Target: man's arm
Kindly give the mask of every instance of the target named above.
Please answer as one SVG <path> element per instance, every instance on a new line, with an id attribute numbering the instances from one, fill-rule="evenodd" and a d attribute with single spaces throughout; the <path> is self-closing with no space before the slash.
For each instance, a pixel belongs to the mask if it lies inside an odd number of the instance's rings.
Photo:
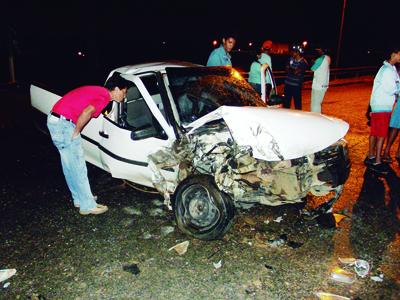
<path id="1" fill-rule="evenodd" d="M 206 66 L 217 66 L 221 65 L 219 58 L 215 50 L 214 50 L 210 53 Z"/>
<path id="2" fill-rule="evenodd" d="M 323 56 L 322 56 L 318 58 L 314 63 L 311 68 L 312 71 L 316 71 L 321 65 L 325 57 Z"/>
<path id="3" fill-rule="evenodd" d="M 72 139 L 76 138 L 80 133 L 84 126 L 88 123 L 91 118 L 92 114 L 96 111 L 95 107 L 91 105 L 88 105 L 81 113 L 78 118 L 75 129 L 72 136 Z"/>

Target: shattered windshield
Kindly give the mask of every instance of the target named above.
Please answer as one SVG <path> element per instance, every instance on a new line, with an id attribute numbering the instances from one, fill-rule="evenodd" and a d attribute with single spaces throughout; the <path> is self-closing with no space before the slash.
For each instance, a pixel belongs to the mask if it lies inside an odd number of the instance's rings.
<path id="1" fill-rule="evenodd" d="M 237 71 L 230 67 L 196 67 L 192 68 L 166 68 L 171 92 L 173 96 L 179 115 L 181 121 L 184 125 L 190 123 L 224 105 L 231 106 L 266 106 L 260 97 Z"/>

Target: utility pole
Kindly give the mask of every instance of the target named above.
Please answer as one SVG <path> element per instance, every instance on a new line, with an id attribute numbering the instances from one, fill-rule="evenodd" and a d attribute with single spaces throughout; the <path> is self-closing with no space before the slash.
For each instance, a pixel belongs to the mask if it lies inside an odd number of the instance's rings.
<path id="1" fill-rule="evenodd" d="M 9 66 L 10 78 L 10 82 L 8 83 L 12 84 L 16 83 L 15 73 L 14 56 L 14 40 L 15 32 L 10 26 L 9 31 Z"/>
<path id="2" fill-rule="evenodd" d="M 336 64 L 336 68 L 338 68 L 339 64 L 340 55 L 342 39 L 343 29 L 344 20 L 346 4 L 347 1 L 345 0 L 343 0 L 342 14 L 341 19 L 340 29 L 339 36 L 337 51 Z"/>

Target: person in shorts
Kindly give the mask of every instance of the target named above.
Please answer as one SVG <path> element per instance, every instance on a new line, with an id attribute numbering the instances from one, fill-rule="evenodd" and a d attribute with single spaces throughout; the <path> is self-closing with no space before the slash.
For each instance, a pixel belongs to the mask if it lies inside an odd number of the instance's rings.
<path id="1" fill-rule="evenodd" d="M 396 105 L 392 113 L 389 126 L 390 128 L 388 139 L 382 158 L 382 161 L 386 163 L 392 163 L 392 159 L 390 155 L 390 150 L 393 144 L 397 137 L 398 133 L 400 129 L 400 97 L 398 97 Z M 400 142 L 395 156 L 395 157 L 400 167 Z"/>
<path id="2" fill-rule="evenodd" d="M 381 153 L 382 151 L 384 140 L 388 133 L 391 114 L 396 98 L 400 91 L 399 88 L 399 76 L 396 69 L 395 64 L 400 62 L 400 47 L 390 52 L 389 57 L 385 61 L 375 77 L 370 101 L 371 111 L 371 130 L 369 140 L 369 152 L 364 162 L 371 170 L 381 173 L 388 173 L 389 169 L 387 165 L 382 163 Z"/>

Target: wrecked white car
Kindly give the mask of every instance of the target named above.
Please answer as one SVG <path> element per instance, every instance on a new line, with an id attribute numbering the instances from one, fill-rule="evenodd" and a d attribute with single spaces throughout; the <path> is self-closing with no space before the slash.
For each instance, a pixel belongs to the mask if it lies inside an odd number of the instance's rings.
<path id="1" fill-rule="evenodd" d="M 350 164 L 347 151 L 347 142 L 343 139 L 349 128 L 347 122 L 320 114 L 272 107 L 268 107 L 237 71 L 228 67 L 205 67 L 184 63 L 154 63 L 122 67 L 110 73 L 117 72 L 133 83 L 123 104 L 114 103 L 100 117 L 91 120 L 82 132 L 83 145 L 87 161 L 109 172 L 114 177 L 156 189 L 163 195 L 166 205 L 174 210 L 178 227 L 184 232 L 196 238 L 207 240 L 221 238 L 232 226 L 235 208 L 244 203 L 258 203 L 272 206 L 306 201 L 306 195 L 324 196 L 325 206 L 329 208 L 340 195 L 349 174 Z M 31 101 L 33 107 L 46 114 L 60 97 L 37 86 L 31 85 Z"/>

